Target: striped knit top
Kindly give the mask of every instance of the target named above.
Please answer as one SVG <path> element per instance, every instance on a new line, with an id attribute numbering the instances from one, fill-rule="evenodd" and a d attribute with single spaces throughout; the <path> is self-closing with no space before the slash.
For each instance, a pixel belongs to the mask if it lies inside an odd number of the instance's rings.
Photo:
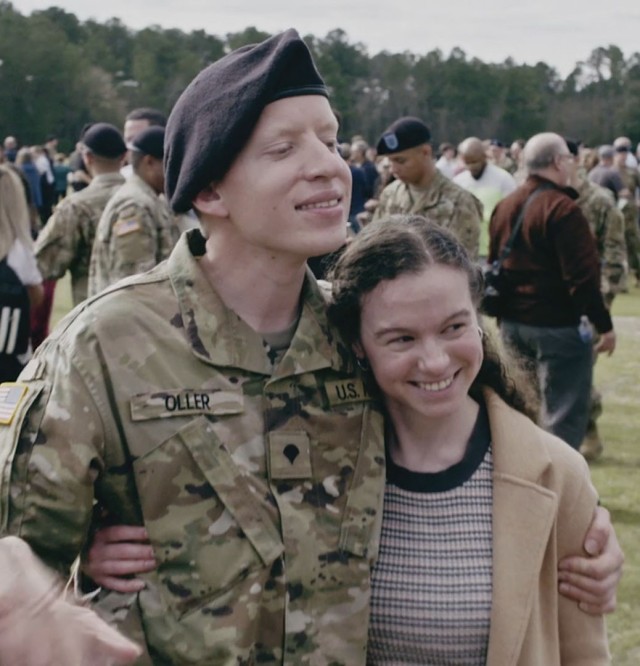
<path id="1" fill-rule="evenodd" d="M 487 409 L 482 405 L 463 460 L 440 473 L 416 473 L 398 466 L 388 457 L 380 553 L 373 572 L 371 613 L 367 663 L 373 666 L 427 665 L 434 666 L 485 666 L 489 634 L 492 590 L 492 457 Z"/>

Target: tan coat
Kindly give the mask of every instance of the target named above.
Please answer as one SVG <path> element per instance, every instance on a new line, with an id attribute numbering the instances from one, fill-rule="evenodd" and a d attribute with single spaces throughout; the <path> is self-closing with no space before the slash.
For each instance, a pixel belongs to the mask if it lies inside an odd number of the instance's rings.
<path id="1" fill-rule="evenodd" d="M 493 569 L 493 604 L 487 666 L 540 666 L 569 665 L 592 666 L 610 663 L 604 619 L 588 615 L 579 610 L 576 603 L 558 595 L 557 563 L 567 555 L 582 553 L 582 545 L 596 505 L 596 496 L 584 459 L 567 444 L 538 428 L 522 415 L 508 407 L 491 392 L 486 393 L 492 437 L 494 458 Z"/>

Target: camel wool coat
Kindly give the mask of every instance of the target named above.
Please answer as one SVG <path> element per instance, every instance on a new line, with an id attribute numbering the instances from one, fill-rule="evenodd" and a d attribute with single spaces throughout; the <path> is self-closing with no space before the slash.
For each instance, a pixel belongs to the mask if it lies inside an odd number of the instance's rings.
<path id="1" fill-rule="evenodd" d="M 587 464 L 581 455 L 564 442 L 533 424 L 528 418 L 509 407 L 488 389 L 485 396 L 489 416 L 494 460 L 493 515 L 493 600 L 487 666 L 598 666 L 611 663 L 603 616 L 591 616 L 579 610 L 577 604 L 559 595 L 557 566 L 560 560 L 569 555 L 583 554 L 583 542 L 597 503 L 596 493 L 591 483 Z"/>

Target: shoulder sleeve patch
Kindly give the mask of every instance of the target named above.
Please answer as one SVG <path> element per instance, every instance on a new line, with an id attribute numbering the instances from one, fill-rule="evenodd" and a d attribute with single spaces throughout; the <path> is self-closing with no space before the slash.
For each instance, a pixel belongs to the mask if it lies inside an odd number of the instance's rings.
<path id="1" fill-rule="evenodd" d="M 10 425 L 21 404 L 27 393 L 27 387 L 25 384 L 13 383 L 5 383 L 0 385 L 0 424 L 5 425 Z"/>
<path id="2" fill-rule="evenodd" d="M 114 223 L 114 235 L 119 237 L 142 230 L 138 217 L 121 217 Z"/>

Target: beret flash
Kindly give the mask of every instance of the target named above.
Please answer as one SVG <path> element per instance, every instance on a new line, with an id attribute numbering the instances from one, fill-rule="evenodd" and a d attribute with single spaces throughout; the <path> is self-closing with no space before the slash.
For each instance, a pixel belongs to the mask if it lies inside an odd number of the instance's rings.
<path id="1" fill-rule="evenodd" d="M 93 153 L 98 156 L 109 159 L 113 159 L 121 157 L 127 150 L 124 140 L 120 132 L 115 126 L 105 123 L 94 123 L 88 127 L 81 137 L 82 143 Z"/>
<path id="2" fill-rule="evenodd" d="M 166 194 L 173 210 L 177 212 L 185 212 L 191 208 L 193 199 L 212 182 L 222 179 L 248 140 L 265 106 L 272 102 L 289 97 L 304 95 L 322 95 L 328 98 L 328 92 L 315 66 L 308 48 L 295 30 L 290 29 L 259 44 L 243 47 L 230 53 L 201 71 L 181 95 L 170 114 L 166 128 L 164 161 Z"/>
<path id="3" fill-rule="evenodd" d="M 384 155 L 403 151 L 429 142 L 431 138 L 430 132 L 428 128 L 420 119 L 413 117 L 403 117 L 393 122 L 384 132 L 377 143 L 377 154 Z"/>

